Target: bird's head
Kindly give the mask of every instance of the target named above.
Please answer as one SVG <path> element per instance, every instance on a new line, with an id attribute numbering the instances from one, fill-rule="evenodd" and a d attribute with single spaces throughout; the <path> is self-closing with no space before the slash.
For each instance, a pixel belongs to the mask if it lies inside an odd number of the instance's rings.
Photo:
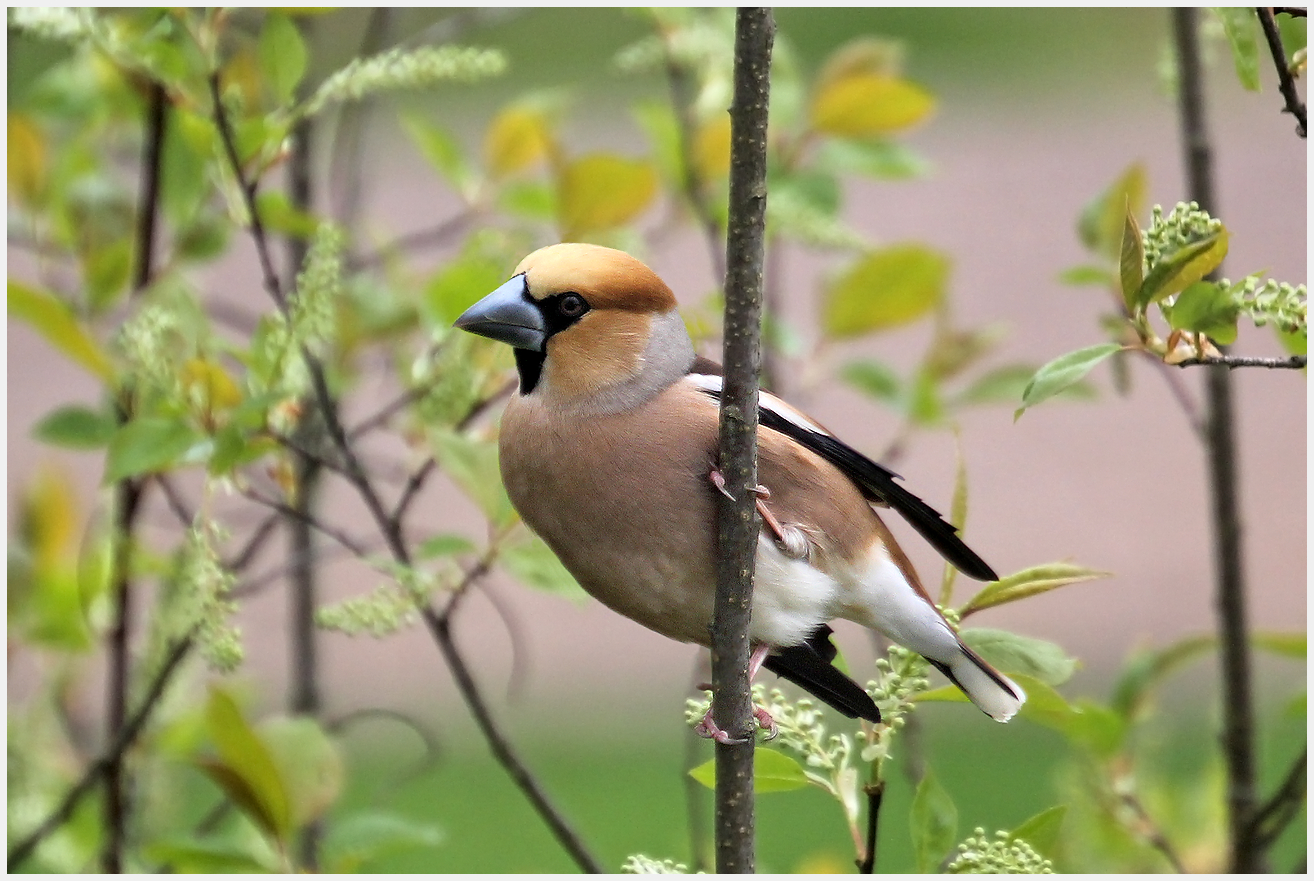
<path id="1" fill-rule="evenodd" d="M 539 249 L 522 260 L 511 279 L 471 307 L 455 323 L 456 327 L 514 346 L 523 394 L 540 394 L 561 406 L 598 413 L 622 411 L 642 403 L 684 376 L 695 356 L 671 290 L 650 268 L 625 252 L 590 244 L 564 243 Z"/>

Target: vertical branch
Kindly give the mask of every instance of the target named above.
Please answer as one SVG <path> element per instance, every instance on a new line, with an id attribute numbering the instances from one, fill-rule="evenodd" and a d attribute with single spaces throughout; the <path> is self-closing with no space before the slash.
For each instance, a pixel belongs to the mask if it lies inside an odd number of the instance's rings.
<path id="1" fill-rule="evenodd" d="M 734 499 L 718 498 L 718 574 L 711 644 L 715 723 L 742 742 L 716 744 L 716 871 L 742 873 L 754 871 L 753 712 L 748 674 L 750 609 L 759 526 L 755 514 L 756 461 L 766 183 L 766 145 L 771 51 L 774 37 L 774 20 L 769 8 L 739 8 L 736 18 L 729 211 L 726 265 L 724 347 L 725 378 L 720 413 L 720 470 Z"/>
<path id="2" fill-rule="evenodd" d="M 118 743 L 127 725 L 131 663 L 131 622 L 133 611 L 132 554 L 137 517 L 145 494 L 145 481 L 131 478 L 119 481 L 114 487 L 113 544 L 109 591 L 113 602 L 113 623 L 109 634 L 106 727 L 106 742 Z M 135 295 L 145 289 L 152 280 L 158 216 L 161 161 L 168 97 L 161 83 L 150 83 L 144 135 L 137 223 L 135 263 L 132 288 Z M 113 753 L 107 767 L 104 809 L 105 843 L 101 861 L 104 873 L 122 873 L 129 810 L 126 778 L 122 753 Z M 120 424 L 130 419 L 131 405 L 126 392 L 117 412 Z"/>
<path id="3" fill-rule="evenodd" d="M 1256 845 L 1253 820 L 1256 808 L 1255 741 L 1239 497 L 1230 370 L 1223 365 L 1206 366 L 1206 406 L 1205 431 L 1213 523 L 1216 575 L 1216 605 L 1224 704 L 1222 742 L 1228 780 L 1227 796 L 1231 850 L 1231 873 L 1260 872 L 1262 853 Z M 1212 176 L 1212 155 L 1206 125 L 1198 37 L 1197 10 L 1179 7 L 1173 11 L 1173 26 L 1179 69 L 1181 134 L 1184 147 L 1189 197 L 1214 216 L 1218 215 Z"/>
<path id="4" fill-rule="evenodd" d="M 316 451 L 322 446 L 323 422 L 312 397 L 302 402 L 303 417 L 294 431 L 298 452 L 293 452 L 296 493 L 292 501 L 296 514 L 285 517 L 290 547 L 289 599 L 290 687 L 288 702 L 290 713 L 316 718 L 320 716 L 322 705 L 319 680 L 317 630 L 315 624 L 317 601 L 318 559 L 313 524 L 319 501 L 319 489 L 322 472 L 319 457 L 298 450 Z M 303 117 L 293 129 L 291 151 L 287 167 L 288 200 L 295 209 L 309 213 L 313 203 L 311 164 L 314 126 L 311 119 Z M 317 820 L 303 830 L 298 845 L 301 868 L 313 872 L 319 869 L 318 851 L 322 828 Z M 288 290 L 293 290 L 308 251 L 306 239 L 292 234 L 288 239 Z M 308 38 L 310 23 L 300 25 Z"/>

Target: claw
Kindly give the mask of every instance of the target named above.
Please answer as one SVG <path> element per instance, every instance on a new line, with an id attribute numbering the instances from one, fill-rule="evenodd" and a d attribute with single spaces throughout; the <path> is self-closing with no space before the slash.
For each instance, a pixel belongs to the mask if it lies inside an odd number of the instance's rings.
<path id="1" fill-rule="evenodd" d="M 747 742 L 746 739 L 739 739 L 731 737 L 728 733 L 715 724 L 712 718 L 712 709 L 709 709 L 703 719 L 694 726 L 694 733 L 701 737 L 712 739 L 721 744 L 737 744 Z"/>
<path id="2" fill-rule="evenodd" d="M 724 477 L 718 469 L 713 469 L 709 474 L 709 478 L 718 491 L 731 501 L 736 501 L 735 497 L 728 491 Z"/>
<path id="3" fill-rule="evenodd" d="M 773 718 L 765 708 L 754 706 L 754 717 L 759 727 L 767 732 L 765 739 L 768 741 L 776 739 L 779 734 L 779 729 Z"/>

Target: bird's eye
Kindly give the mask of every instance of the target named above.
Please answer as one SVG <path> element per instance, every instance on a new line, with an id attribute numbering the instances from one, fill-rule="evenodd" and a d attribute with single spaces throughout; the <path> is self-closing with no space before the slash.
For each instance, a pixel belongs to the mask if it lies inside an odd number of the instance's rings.
<path id="1" fill-rule="evenodd" d="M 568 318 L 575 318 L 581 315 L 586 311 L 587 305 L 584 299 L 580 296 L 572 292 L 561 297 L 558 304 L 558 310 L 561 315 Z"/>

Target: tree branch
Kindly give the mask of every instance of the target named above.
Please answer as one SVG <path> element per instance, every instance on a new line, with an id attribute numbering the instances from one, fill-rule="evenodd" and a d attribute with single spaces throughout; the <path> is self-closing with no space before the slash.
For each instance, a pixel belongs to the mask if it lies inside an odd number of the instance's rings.
<path id="1" fill-rule="evenodd" d="M 1307 138 L 1307 127 L 1306 106 L 1300 99 L 1285 53 L 1280 32 L 1275 19 L 1275 12 L 1273 8 L 1258 7 L 1256 11 L 1273 59 L 1279 82 L 1279 89 L 1285 101 L 1284 112 L 1291 113 L 1298 122 L 1297 133 L 1300 138 Z"/>
<path id="2" fill-rule="evenodd" d="M 1257 844 L 1253 820 L 1256 807 L 1255 739 L 1252 682 L 1243 560 L 1239 485 L 1230 371 L 1225 365 L 1209 365 L 1206 376 L 1206 438 L 1216 571 L 1216 603 L 1223 695 L 1223 748 L 1228 780 L 1227 797 L 1231 851 L 1230 872 L 1237 873 L 1262 872 L 1263 854 Z M 1180 129 L 1190 198 L 1213 216 L 1219 216 L 1212 175 L 1212 155 L 1205 119 L 1202 73 L 1198 49 L 1197 9 L 1177 8 L 1171 13 L 1179 68 Z"/>
<path id="3" fill-rule="evenodd" d="M 1304 369 L 1307 365 L 1307 356 L 1293 356 L 1286 358 L 1278 358 L 1225 355 L 1214 357 L 1185 359 L 1170 366 L 1181 367 L 1215 365 L 1231 369 L 1249 367 L 1253 367 L 1273 369 Z"/>
<path id="4" fill-rule="evenodd" d="M 866 853 L 857 864 L 859 874 L 873 874 L 875 870 L 878 836 L 878 828 L 880 811 L 882 806 L 885 784 L 885 780 L 880 780 L 863 788 L 868 798 Z"/>
<path id="5" fill-rule="evenodd" d="M 1256 813 L 1254 820 L 1256 835 L 1260 847 L 1267 850 L 1296 817 L 1305 802 L 1307 787 L 1307 747 L 1293 765 L 1279 789 Z"/>
<path id="6" fill-rule="evenodd" d="M 758 381 L 761 359 L 762 281 L 766 198 L 766 156 L 771 53 L 775 27 L 770 8 L 740 8 L 735 18 L 734 93 L 731 108 L 731 164 L 725 288 L 724 354 L 725 377 L 720 407 L 719 469 L 733 499 L 718 494 L 717 525 L 718 571 L 711 641 L 715 723 L 741 742 L 716 744 L 716 870 L 721 873 L 754 872 L 754 809 L 753 798 L 754 718 L 748 671 L 752 587 L 759 530 L 755 507 Z"/>
<path id="7" fill-rule="evenodd" d="M 103 756 L 89 766 L 51 814 L 9 852 L 7 859 L 7 871 L 12 873 L 21 867 L 43 841 L 67 821 L 78 804 L 112 768 L 119 766 L 125 753 L 135 742 L 162 696 L 167 685 L 192 647 L 192 640 L 188 636 L 174 646 L 166 658 L 165 662 L 150 684 L 141 705 L 118 732 L 117 736 Z"/>

